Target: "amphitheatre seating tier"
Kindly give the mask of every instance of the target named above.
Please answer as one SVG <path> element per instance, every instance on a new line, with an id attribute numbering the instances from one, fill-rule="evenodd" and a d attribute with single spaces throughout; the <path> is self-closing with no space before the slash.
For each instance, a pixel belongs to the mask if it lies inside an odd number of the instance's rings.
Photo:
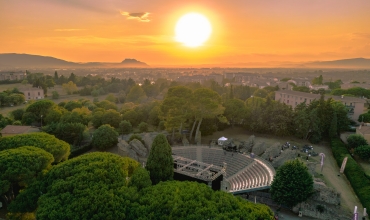
<path id="1" fill-rule="evenodd" d="M 190 159 L 199 161 L 204 163 L 216 165 L 222 167 L 223 167 L 226 162 L 226 171 L 225 180 L 229 183 L 228 191 L 235 194 L 262 189 L 269 188 L 273 180 L 275 174 L 275 170 L 270 163 L 258 157 L 252 158 L 250 156 L 234 152 L 229 152 L 219 148 L 211 148 L 208 146 L 182 146 L 180 147 L 173 147 L 172 150 L 173 154 Z"/>

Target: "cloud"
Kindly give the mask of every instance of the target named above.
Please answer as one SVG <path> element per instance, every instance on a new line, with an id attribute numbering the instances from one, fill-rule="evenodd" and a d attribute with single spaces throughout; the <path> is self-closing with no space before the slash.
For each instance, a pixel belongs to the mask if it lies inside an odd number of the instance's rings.
<path id="1" fill-rule="evenodd" d="M 126 16 L 127 16 L 127 19 L 134 20 L 136 20 L 140 22 L 150 22 L 150 19 L 148 18 L 150 13 L 149 12 L 137 13 L 121 12 L 121 15 Z"/>
<path id="2" fill-rule="evenodd" d="M 87 29 L 54 29 L 54 31 L 61 32 L 67 32 L 78 31 L 82 31 Z"/>

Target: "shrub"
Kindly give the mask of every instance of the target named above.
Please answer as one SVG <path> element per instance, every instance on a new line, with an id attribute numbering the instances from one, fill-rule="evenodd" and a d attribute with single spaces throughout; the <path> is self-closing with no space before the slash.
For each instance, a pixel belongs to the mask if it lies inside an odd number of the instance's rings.
<path id="1" fill-rule="evenodd" d="M 138 127 L 140 132 L 147 132 L 149 128 L 148 124 L 145 122 L 141 122 Z"/>
<path id="2" fill-rule="evenodd" d="M 129 142 L 135 139 L 139 140 L 143 145 L 144 143 L 144 142 L 141 137 L 141 136 L 134 134 L 132 135 L 131 135 L 128 142 Z"/>
<path id="3" fill-rule="evenodd" d="M 118 143 L 118 134 L 115 130 L 114 128 L 109 125 L 106 124 L 99 127 L 99 128 L 94 131 L 92 141 L 92 146 L 100 150 L 104 150 L 108 148 L 112 147 Z"/>
<path id="4" fill-rule="evenodd" d="M 351 134 L 353 135 L 349 135 L 347 139 L 349 149 L 350 148 L 351 150 L 351 148 L 355 148 L 359 146 L 367 145 L 368 144 L 366 140 L 362 135 L 356 134 Z"/>
<path id="5" fill-rule="evenodd" d="M 355 154 L 359 156 L 361 159 L 365 159 L 366 160 L 370 159 L 370 145 L 362 145 L 364 146 L 360 146 L 355 149 Z"/>
<path id="6" fill-rule="evenodd" d="M 339 167 L 340 167 L 344 158 L 348 156 L 347 163 L 346 167 L 344 172 L 350 183 L 355 192 L 363 206 L 368 209 L 370 208 L 370 180 L 366 178 L 366 176 L 362 168 L 356 162 L 351 156 L 348 152 L 344 143 L 338 138 L 331 139 L 331 146 L 333 154 L 336 160 Z"/>

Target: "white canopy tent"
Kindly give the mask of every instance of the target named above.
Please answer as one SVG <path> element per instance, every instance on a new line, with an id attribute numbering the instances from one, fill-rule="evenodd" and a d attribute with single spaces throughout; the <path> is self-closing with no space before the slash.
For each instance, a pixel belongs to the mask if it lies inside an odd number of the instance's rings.
<path id="1" fill-rule="evenodd" d="M 218 145 L 223 145 L 223 144 L 227 139 L 228 141 L 228 138 L 222 137 L 218 139 Z"/>

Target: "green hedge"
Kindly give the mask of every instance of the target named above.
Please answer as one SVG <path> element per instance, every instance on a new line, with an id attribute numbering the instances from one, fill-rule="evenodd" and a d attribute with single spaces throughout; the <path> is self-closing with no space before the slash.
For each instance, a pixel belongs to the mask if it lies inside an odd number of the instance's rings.
<path id="1" fill-rule="evenodd" d="M 339 138 L 331 139 L 331 146 L 333 154 L 336 160 L 339 167 L 341 167 L 342 162 L 345 157 L 348 157 L 347 163 L 344 172 L 351 185 L 358 197 L 363 206 L 369 210 L 370 208 L 370 180 L 366 176 L 364 172 L 362 167 L 355 161 L 349 153 L 345 145 Z"/>

